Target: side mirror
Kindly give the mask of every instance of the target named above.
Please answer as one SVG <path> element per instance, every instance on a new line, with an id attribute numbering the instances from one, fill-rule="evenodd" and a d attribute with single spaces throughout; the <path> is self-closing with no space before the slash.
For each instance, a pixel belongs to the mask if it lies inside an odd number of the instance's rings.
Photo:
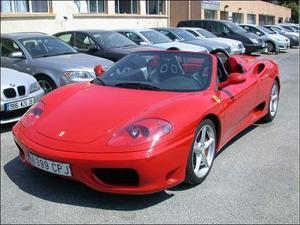
<path id="1" fill-rule="evenodd" d="M 218 88 L 221 89 L 230 85 L 233 85 L 242 83 L 246 81 L 246 77 L 243 74 L 239 73 L 232 73 L 228 76 L 227 80 L 219 84 Z"/>
<path id="2" fill-rule="evenodd" d="M 91 44 L 88 49 L 89 52 L 95 52 L 99 50 L 99 47 L 97 45 L 93 44 Z"/>
<path id="3" fill-rule="evenodd" d="M 25 57 L 21 51 L 17 51 L 19 52 L 13 52 L 9 54 L 10 59 L 11 58 L 14 58 L 25 59 Z"/>
<path id="4" fill-rule="evenodd" d="M 260 36 L 262 34 L 260 32 L 256 32 L 256 34 Z"/>
<path id="5" fill-rule="evenodd" d="M 147 46 L 148 44 L 149 43 L 143 41 L 138 44 L 140 45 Z"/>
<path id="6" fill-rule="evenodd" d="M 94 71 L 97 77 L 98 76 L 102 76 L 105 71 L 102 65 L 98 64 L 100 65 L 96 65 L 94 68 Z"/>
<path id="7" fill-rule="evenodd" d="M 180 40 L 177 38 L 174 39 L 175 42 L 179 42 Z"/>

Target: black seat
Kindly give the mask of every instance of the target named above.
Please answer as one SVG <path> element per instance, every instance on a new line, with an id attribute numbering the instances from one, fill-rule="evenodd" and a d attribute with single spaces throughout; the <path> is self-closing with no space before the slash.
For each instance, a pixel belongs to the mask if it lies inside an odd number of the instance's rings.
<path id="1" fill-rule="evenodd" d="M 217 74 L 219 81 L 219 82 L 223 82 L 227 80 L 228 76 L 228 73 L 220 57 L 217 56 L 218 63 L 217 64 Z"/>

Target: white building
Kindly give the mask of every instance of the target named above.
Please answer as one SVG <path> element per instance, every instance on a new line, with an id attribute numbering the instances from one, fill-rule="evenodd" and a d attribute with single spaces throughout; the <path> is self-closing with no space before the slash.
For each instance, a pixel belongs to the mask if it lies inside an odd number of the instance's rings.
<path id="1" fill-rule="evenodd" d="M 1 33 L 22 32 L 44 32 L 50 34 L 65 30 L 78 29 L 112 29 L 126 27 L 164 27 L 168 26 L 170 22 L 168 17 L 169 5 L 168 1 L 164 0 L 80 0 L 69 1 L 47 0 L 1 0 Z"/>

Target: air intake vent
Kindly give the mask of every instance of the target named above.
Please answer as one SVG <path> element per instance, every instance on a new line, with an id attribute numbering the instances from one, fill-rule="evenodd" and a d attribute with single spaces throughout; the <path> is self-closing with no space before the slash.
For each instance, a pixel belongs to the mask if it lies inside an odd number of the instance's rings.
<path id="1" fill-rule="evenodd" d="M 6 98 L 12 98 L 16 97 L 16 92 L 14 88 L 7 88 L 6 90 L 5 88 L 3 92 Z"/>
<path id="2" fill-rule="evenodd" d="M 17 88 L 19 96 L 25 95 L 25 86 L 18 86 Z"/>
<path id="3" fill-rule="evenodd" d="M 100 168 L 92 170 L 98 179 L 107 184 L 113 185 L 132 186 L 137 186 L 139 183 L 139 178 L 137 173 L 134 169 L 116 168 L 112 169 L 104 168 Z"/>

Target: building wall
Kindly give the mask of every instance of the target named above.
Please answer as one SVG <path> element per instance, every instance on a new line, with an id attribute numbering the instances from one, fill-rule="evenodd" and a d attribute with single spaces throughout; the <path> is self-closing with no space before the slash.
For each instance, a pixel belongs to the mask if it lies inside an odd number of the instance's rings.
<path id="1" fill-rule="evenodd" d="M 166 15 L 146 15 L 146 7 L 145 0 L 140 0 L 140 13 L 132 15 L 128 14 L 115 14 L 115 6 L 114 1 L 109 0 L 107 3 L 107 14 L 89 14 L 76 13 L 73 7 L 73 1 L 52 1 L 52 13 L 1 13 L 1 33 L 22 32 L 43 32 L 51 34 L 61 31 L 73 29 L 82 29 L 86 28 L 91 29 L 110 29 L 130 27 L 167 27 L 169 22 L 167 14 L 168 12 L 168 6 L 166 3 Z"/>
<path id="2" fill-rule="evenodd" d="M 259 25 L 259 15 L 270 16 L 274 16 L 274 23 L 278 23 L 279 17 L 283 18 L 283 21 L 291 19 L 291 9 L 285 7 L 262 1 L 229 1 L 221 0 L 219 9 L 216 13 L 216 19 L 221 19 L 221 11 L 225 11 L 228 12 L 229 19 L 231 19 L 233 13 L 241 13 L 242 15 L 243 22 L 247 23 L 247 15 L 252 14 L 256 15 L 256 19 L 255 24 Z M 170 1 L 171 14 L 170 15 L 170 22 L 171 26 L 176 27 L 178 22 L 182 20 L 195 19 L 205 19 L 204 9 L 202 9 L 200 0 L 183 0 L 179 1 Z M 189 10 L 189 1 L 191 6 L 190 7 L 191 9 Z M 225 9 L 223 8 L 227 5 L 229 6 Z"/>

